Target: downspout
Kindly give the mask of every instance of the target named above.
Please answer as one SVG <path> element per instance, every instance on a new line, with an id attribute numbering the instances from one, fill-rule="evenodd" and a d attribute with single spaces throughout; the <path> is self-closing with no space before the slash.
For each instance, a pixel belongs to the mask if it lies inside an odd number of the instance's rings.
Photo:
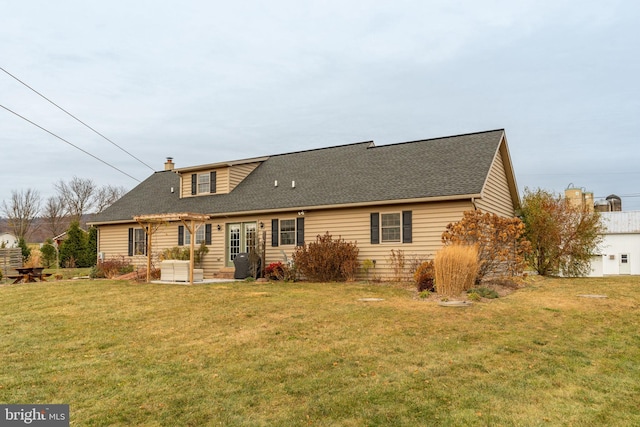
<path id="1" fill-rule="evenodd" d="M 475 202 L 475 198 L 473 197 L 469 200 L 471 200 L 471 204 L 473 205 L 475 211 L 479 210 L 478 209 Z"/>

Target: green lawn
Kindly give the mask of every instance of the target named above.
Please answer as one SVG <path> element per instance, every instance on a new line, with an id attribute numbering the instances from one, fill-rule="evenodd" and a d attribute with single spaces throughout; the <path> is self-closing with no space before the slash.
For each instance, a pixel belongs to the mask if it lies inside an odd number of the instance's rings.
<path id="1" fill-rule="evenodd" d="M 395 285 L 282 283 L 274 284 L 243 283 L 187 286 L 140 284 L 118 281 L 66 281 L 1 286 L 0 291 L 0 403 L 70 403 L 71 425 L 226 426 L 336 426 L 414 425 L 481 426 L 640 426 L 640 277 L 595 279 L 530 279 L 527 287 L 505 297 L 462 308 L 440 307 L 436 302 L 420 300 L 410 288 Z M 607 299 L 582 298 L 578 294 L 607 294 Z M 359 302 L 359 298 L 380 298 L 384 301 Z"/>

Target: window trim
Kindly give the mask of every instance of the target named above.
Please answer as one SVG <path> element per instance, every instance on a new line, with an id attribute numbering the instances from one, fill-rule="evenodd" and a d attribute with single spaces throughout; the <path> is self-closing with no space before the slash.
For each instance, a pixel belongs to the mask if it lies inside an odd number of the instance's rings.
<path id="1" fill-rule="evenodd" d="M 304 236 L 305 226 L 304 221 L 304 217 L 290 218 L 283 219 L 275 218 L 271 220 L 271 247 L 277 247 L 281 245 L 288 246 L 305 246 Z M 282 242 L 282 221 L 293 221 L 293 230 L 286 230 L 286 233 L 290 233 L 293 239 L 292 243 L 288 243 L 289 239 L 288 238 L 286 243 Z"/>
<path id="2" fill-rule="evenodd" d="M 280 219 L 279 224 L 279 233 L 278 231 L 280 245 L 287 246 L 296 245 L 296 218 L 286 218 L 284 219 Z M 283 231 L 283 222 L 292 222 L 293 228 L 289 230 Z M 286 232 L 288 237 L 286 242 L 284 242 L 283 236 Z"/>
<path id="3" fill-rule="evenodd" d="M 198 227 L 195 234 L 196 234 L 195 244 L 199 246 L 202 242 L 206 242 L 206 226 L 204 225 L 200 225 L 202 226 Z M 185 226 L 184 231 L 183 245 L 190 245 L 190 239 L 191 235 Z"/>
<path id="4" fill-rule="evenodd" d="M 147 252 L 148 238 L 147 234 L 144 228 L 134 228 L 132 227 L 128 229 L 128 256 L 146 256 Z M 139 249 L 141 246 L 142 250 Z"/>
<path id="5" fill-rule="evenodd" d="M 196 244 L 199 245 L 203 242 L 207 245 L 212 245 L 212 224 L 206 223 L 198 228 L 196 232 Z M 187 228 L 183 225 L 178 225 L 178 246 L 190 245 L 190 234 Z M 205 240 L 198 241 L 198 234 L 202 228 L 203 238 Z"/>
<path id="6" fill-rule="evenodd" d="M 197 194 L 207 194 L 211 192 L 211 176 L 209 172 L 204 173 L 197 173 Z"/>
<path id="7" fill-rule="evenodd" d="M 147 251 L 147 235 L 145 230 L 141 228 L 135 228 L 134 231 L 134 255 L 146 255 Z M 140 245 L 141 251 L 139 248 Z"/>
<path id="8" fill-rule="evenodd" d="M 408 244 L 412 243 L 413 222 L 412 218 L 413 210 L 404 210 L 402 211 L 374 212 L 370 212 L 370 244 L 374 245 L 379 244 Z M 391 215 L 393 214 L 398 215 L 400 220 L 399 230 L 400 236 L 399 240 L 383 240 L 382 233 L 383 229 L 382 222 L 382 215 Z"/>
<path id="9" fill-rule="evenodd" d="M 191 176 L 191 195 L 194 196 L 209 194 L 213 194 L 217 193 L 217 171 L 206 171 L 208 172 L 192 173 Z"/>
<path id="10" fill-rule="evenodd" d="M 402 243 L 402 216 L 400 212 L 388 212 L 386 213 L 380 213 L 380 243 Z M 390 225 L 384 226 L 384 220 L 385 216 L 390 217 L 388 216 L 397 216 L 398 221 L 397 225 L 389 226 Z M 391 240 L 385 238 L 384 230 L 397 230 L 397 239 Z"/>

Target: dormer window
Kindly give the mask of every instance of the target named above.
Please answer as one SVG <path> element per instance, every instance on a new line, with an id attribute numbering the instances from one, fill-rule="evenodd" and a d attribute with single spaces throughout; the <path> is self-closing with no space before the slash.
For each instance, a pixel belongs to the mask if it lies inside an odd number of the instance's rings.
<path id="1" fill-rule="evenodd" d="M 198 174 L 198 194 L 206 193 L 210 192 L 210 176 L 207 172 L 202 174 Z"/>
<path id="2" fill-rule="evenodd" d="M 216 171 L 210 171 L 212 172 L 200 173 L 191 175 L 191 194 L 194 195 L 209 194 L 216 193 L 216 187 L 217 183 L 216 176 Z"/>

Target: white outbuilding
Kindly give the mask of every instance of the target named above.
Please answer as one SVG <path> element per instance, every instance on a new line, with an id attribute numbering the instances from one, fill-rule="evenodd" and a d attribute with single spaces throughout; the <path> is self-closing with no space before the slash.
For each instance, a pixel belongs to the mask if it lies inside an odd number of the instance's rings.
<path id="1" fill-rule="evenodd" d="M 619 211 L 617 212 L 602 212 L 601 217 L 606 230 L 603 236 L 603 240 L 598 249 L 598 254 L 592 257 L 590 277 L 598 277 L 612 275 L 640 275 L 640 211 Z"/>
<path id="2" fill-rule="evenodd" d="M 2 232 L 4 233 L 0 233 L 0 247 L 10 248 L 14 248 L 18 246 L 18 240 L 13 234 L 6 232 Z"/>

